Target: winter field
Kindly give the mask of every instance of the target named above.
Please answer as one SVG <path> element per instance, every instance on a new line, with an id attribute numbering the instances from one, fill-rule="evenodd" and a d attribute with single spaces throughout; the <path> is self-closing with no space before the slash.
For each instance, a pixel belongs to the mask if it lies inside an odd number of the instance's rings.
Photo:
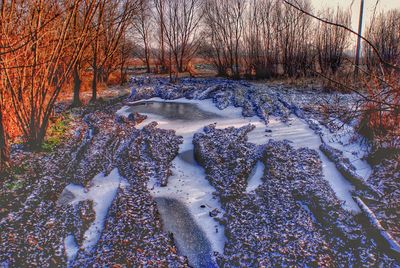
<path id="1" fill-rule="evenodd" d="M 19 178 L 29 182 L 29 187 L 17 187 L 11 192 L 8 181 L 2 186 L 0 263 L 1 267 L 52 266 L 77 267 L 247 267 L 305 266 L 326 267 L 370 266 L 395 267 L 399 265 L 400 246 L 399 213 L 390 207 L 399 200 L 393 189 L 399 189 L 399 172 L 395 161 L 388 160 L 372 166 L 367 160 L 370 147 L 364 138 L 355 132 L 353 122 L 343 123 L 340 119 L 327 116 L 319 109 L 322 102 L 350 107 L 357 97 L 352 94 L 327 93 L 322 90 L 297 89 L 282 85 L 271 85 L 214 78 L 182 78 L 177 84 L 170 84 L 166 78 L 138 76 L 131 79 L 130 95 L 72 111 L 70 125 L 63 144 L 51 153 L 34 153 L 26 151 L 20 146 L 14 146 L 12 154 L 24 161 L 27 170 Z M 15 198 L 11 204 L 5 198 Z"/>

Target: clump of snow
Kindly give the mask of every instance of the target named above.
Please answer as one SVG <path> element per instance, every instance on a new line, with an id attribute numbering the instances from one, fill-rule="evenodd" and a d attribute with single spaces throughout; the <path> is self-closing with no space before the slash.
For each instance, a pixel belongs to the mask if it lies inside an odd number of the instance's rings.
<path id="1" fill-rule="evenodd" d="M 116 115 L 119 116 L 123 117 L 128 118 L 131 113 L 132 113 L 129 108 L 128 106 L 124 106 L 116 112 Z"/>
<path id="2" fill-rule="evenodd" d="M 95 214 L 95 219 L 88 229 L 85 231 L 83 239 L 82 248 L 87 252 L 95 246 L 100 238 L 101 233 L 104 227 L 104 222 L 110 207 L 122 182 L 122 187 L 127 182 L 121 178 L 117 168 L 114 168 L 107 177 L 104 173 L 97 174 L 92 180 L 88 189 L 86 189 L 80 185 L 70 184 L 65 188 L 64 192 L 72 193 L 73 197 L 68 204 L 75 205 L 82 201 L 89 200 L 93 201 Z M 73 235 L 68 235 L 65 240 L 65 248 L 68 259 L 72 259 L 76 256 L 77 246 Z"/>

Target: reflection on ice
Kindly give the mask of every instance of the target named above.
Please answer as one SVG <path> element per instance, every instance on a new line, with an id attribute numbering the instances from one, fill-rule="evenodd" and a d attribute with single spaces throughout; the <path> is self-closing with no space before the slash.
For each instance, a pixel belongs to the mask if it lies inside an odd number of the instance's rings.
<path id="1" fill-rule="evenodd" d="M 177 200 L 168 198 L 155 198 L 158 208 L 163 220 L 164 229 L 174 234 L 174 239 L 176 243 L 178 251 L 183 255 L 188 257 L 190 265 L 194 267 L 217 267 L 212 257 L 213 253 L 209 242 L 206 236 L 200 227 L 197 225 L 187 207 Z"/>

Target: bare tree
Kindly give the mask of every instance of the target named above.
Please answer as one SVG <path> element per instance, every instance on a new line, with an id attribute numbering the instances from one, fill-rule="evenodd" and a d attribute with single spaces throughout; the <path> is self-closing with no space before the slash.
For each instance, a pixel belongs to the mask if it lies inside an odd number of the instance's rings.
<path id="1" fill-rule="evenodd" d="M 312 58 L 310 55 L 310 45 L 312 44 L 311 33 L 311 22 L 310 18 L 299 11 L 288 6 L 284 5 L 280 17 L 281 25 L 282 29 L 279 31 L 279 35 L 282 57 L 282 62 L 285 74 L 290 77 L 302 75 L 306 75 L 307 71 L 312 63 Z M 299 3 L 304 10 L 310 10 L 311 6 L 309 0 L 304 0 Z"/>
<path id="2" fill-rule="evenodd" d="M 366 34 L 366 38 L 371 41 L 376 48 L 379 52 L 382 58 L 387 62 L 389 62 L 395 65 L 400 65 L 400 10 L 392 10 L 384 13 L 381 13 L 378 17 L 371 21 L 367 29 Z M 376 69 L 376 66 L 379 66 L 380 59 L 376 55 L 371 46 L 366 45 L 365 48 L 366 63 L 367 63 L 370 69 Z"/>
<path id="3" fill-rule="evenodd" d="M 6 167 L 9 160 L 9 149 L 7 135 L 4 124 L 3 123 L 3 106 L 0 102 L 0 174 Z"/>
<path id="4" fill-rule="evenodd" d="M 95 1 L 71 0 L 63 2 L 57 1 L 38 1 L 33 2 L 29 1 L 17 3 L 13 1 L 6 3 L 2 1 L 2 8 L 1 47 L 8 48 L 8 53 L 0 54 L 0 66 L 2 78 L 2 94 L 5 94 L 12 107 L 14 115 L 26 143 L 33 148 L 40 147 L 44 139 L 49 121 L 57 98 L 63 86 L 70 75 L 77 60 L 80 56 L 87 40 L 86 36 L 89 26 L 97 7 Z M 75 15 L 83 4 L 85 5 L 83 19 L 83 30 L 78 38 L 79 42 L 75 42 L 69 31 Z M 20 47 L 14 40 L 19 40 L 19 36 L 28 36 L 25 47 Z M 8 16 L 3 14 L 13 14 Z"/>
<path id="5" fill-rule="evenodd" d="M 90 59 L 90 57 L 88 49 L 92 41 L 88 38 L 87 42 L 86 42 L 82 52 L 77 59 L 72 72 L 73 78 L 73 99 L 71 107 L 78 107 L 82 105 L 80 98 L 80 94 L 82 82 L 82 71 L 89 65 L 87 64 Z M 79 36 L 82 34 L 82 30 L 86 30 L 82 28 L 83 24 L 83 18 L 84 20 L 83 14 L 85 14 L 85 10 L 86 6 L 82 6 L 80 11 L 74 14 L 73 20 L 72 24 L 70 28 L 71 33 L 70 34 L 74 37 L 72 41 L 78 44 L 79 40 Z M 91 30 L 87 31 L 90 32 Z"/>
<path id="6" fill-rule="evenodd" d="M 232 71 L 234 78 L 240 78 L 240 48 L 244 27 L 244 15 L 246 7 L 246 0 L 223 0 L 219 1 L 213 0 L 207 0 L 205 6 L 205 20 L 208 30 L 210 42 L 212 44 L 214 52 L 215 64 L 217 65 L 219 74 L 223 75 L 227 74 L 228 68 Z"/>
<path id="7" fill-rule="evenodd" d="M 165 18 L 163 21 L 163 25 L 165 35 L 169 49 L 170 61 L 170 65 L 172 65 L 172 61 L 176 67 L 176 73 L 184 71 L 187 64 L 197 51 L 200 44 L 201 36 L 199 30 L 199 25 L 202 15 L 201 13 L 202 9 L 202 0 L 164 0 L 165 10 Z M 172 66 L 170 66 L 170 71 L 172 70 Z"/>
<path id="8" fill-rule="evenodd" d="M 151 70 L 150 66 L 151 52 L 151 36 L 152 32 L 151 29 L 153 25 L 151 20 L 152 18 L 151 9 L 149 0 L 139 0 L 139 11 L 138 15 L 134 19 L 134 27 L 135 31 L 138 35 L 142 42 L 143 48 L 143 60 L 146 65 L 146 69 L 149 74 Z"/>
<path id="9" fill-rule="evenodd" d="M 122 85 L 128 81 L 127 66 L 126 66 L 128 61 L 132 56 L 134 53 L 136 49 L 135 45 L 132 40 L 131 40 L 125 36 L 124 36 L 118 48 L 118 54 L 117 52 L 118 58 L 115 60 L 117 61 L 116 66 L 119 67 L 120 77 L 120 85 Z"/>
<path id="10" fill-rule="evenodd" d="M 164 32 L 165 16 L 165 7 L 164 0 L 154 0 L 155 16 L 155 20 L 157 24 L 159 31 L 158 39 L 159 43 L 159 53 L 158 55 L 159 59 L 159 63 L 163 72 L 165 71 L 167 67 L 166 63 L 165 52 L 165 36 Z"/>
<path id="11" fill-rule="evenodd" d="M 246 15 L 246 24 L 243 44 L 246 56 L 247 74 L 251 76 L 254 70 L 256 78 L 269 78 L 278 74 L 277 65 L 278 67 L 277 56 L 278 52 L 277 39 L 277 30 L 278 17 L 280 5 L 274 0 L 252 0 L 249 4 L 248 11 Z"/>
<path id="12" fill-rule="evenodd" d="M 110 60 L 117 51 L 120 42 L 131 23 L 134 15 L 137 14 L 137 0 L 99 0 L 99 7 L 94 22 L 94 40 L 92 43 L 92 60 L 91 66 L 93 70 L 92 87 L 92 95 L 91 102 L 95 102 L 97 99 L 97 90 L 98 80 L 107 81 L 109 75 L 112 68 L 113 62 Z"/>
<path id="13" fill-rule="evenodd" d="M 342 28 L 340 28 L 318 21 L 316 27 L 315 43 L 318 60 L 318 65 L 322 73 L 330 73 L 335 74 L 342 64 L 345 49 L 349 47 L 349 32 Z M 326 10 L 320 15 L 330 21 L 343 24 L 350 27 L 351 17 L 349 12 L 346 12 L 338 8 L 336 12 L 331 9 Z"/>

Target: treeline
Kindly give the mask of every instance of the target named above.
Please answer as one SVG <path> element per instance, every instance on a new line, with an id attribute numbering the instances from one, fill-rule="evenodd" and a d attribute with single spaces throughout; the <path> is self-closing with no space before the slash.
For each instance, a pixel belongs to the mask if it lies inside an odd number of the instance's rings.
<path id="1" fill-rule="evenodd" d="M 268 78 L 281 75 L 292 77 L 309 75 L 312 68 L 325 72 L 336 72 L 341 65 L 345 49 L 349 46 L 348 32 L 343 29 L 326 25 L 322 23 L 313 21 L 309 16 L 287 5 L 282 1 L 261 0 L 257 1 L 231 0 L 214 1 L 208 0 L 205 7 L 205 26 L 209 29 L 206 33 L 209 46 L 206 50 L 217 67 L 220 75 L 229 75 L 239 79 L 242 73 L 248 76 L 254 76 L 258 78 Z M 350 14 L 340 9 L 335 10 L 324 10 L 320 15 L 332 21 L 348 25 L 350 24 Z M 302 1 L 300 4 L 304 10 L 312 10 L 309 1 Z"/>
<path id="2" fill-rule="evenodd" d="M 141 0 L 141 16 L 137 17 L 135 25 L 137 36 L 143 49 L 140 53 L 150 73 L 151 59 L 157 58 L 156 69 L 172 69 L 176 72 L 185 71 L 193 58 L 197 56 L 210 60 L 216 67 L 219 75 L 237 78 L 245 76 L 254 76 L 258 78 L 267 78 L 284 75 L 291 77 L 309 75 L 311 69 L 323 72 L 336 73 L 341 66 L 345 51 L 349 46 L 349 32 L 343 29 L 312 20 L 310 17 L 286 4 L 281 0 Z M 350 13 L 340 9 L 333 10 L 328 9 L 318 14 L 333 22 L 350 26 Z M 299 4 L 306 10 L 311 11 L 312 7 L 309 1 L 303 0 Z"/>
<path id="3" fill-rule="evenodd" d="M 206 58 L 215 65 L 219 75 L 236 78 L 245 77 L 268 78 L 280 76 L 292 77 L 307 76 L 318 74 L 335 75 L 339 70 L 349 71 L 348 65 L 343 65 L 346 60 L 351 64 L 354 53 L 355 34 L 347 30 L 351 28 L 351 12 L 340 8 L 315 11 L 308 0 L 295 1 L 277 0 L 140 0 L 140 15 L 135 18 L 134 29 L 135 39 L 140 48 L 137 54 L 145 63 L 147 71 L 167 71 L 172 68 L 174 72 L 181 72 L 190 68 L 190 62 L 195 57 Z M 365 35 L 375 46 L 380 54 L 390 62 L 398 60 L 399 41 L 399 11 L 394 10 L 380 15 L 370 21 Z M 377 66 L 377 52 L 366 43 L 362 65 Z M 321 20 L 313 18 L 308 14 L 313 14 Z M 293 8 L 294 4 L 300 9 Z"/>

